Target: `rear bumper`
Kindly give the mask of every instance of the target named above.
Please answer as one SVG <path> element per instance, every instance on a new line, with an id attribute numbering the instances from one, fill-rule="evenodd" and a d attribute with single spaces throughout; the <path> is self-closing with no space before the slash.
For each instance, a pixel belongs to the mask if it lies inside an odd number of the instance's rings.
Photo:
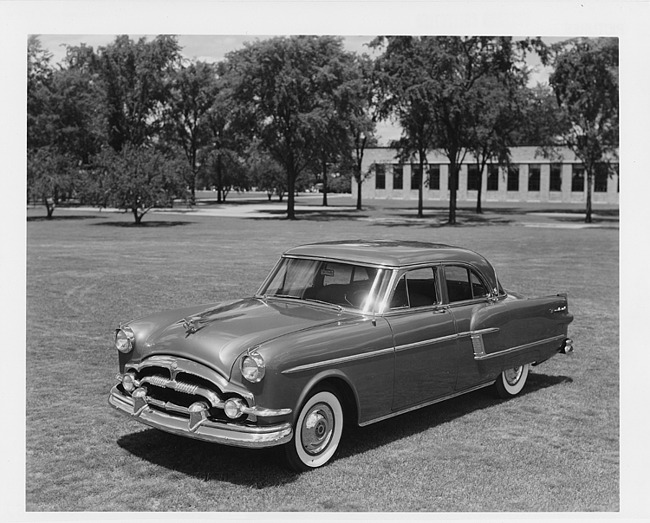
<path id="1" fill-rule="evenodd" d="M 188 412 L 190 418 L 175 415 L 153 408 L 145 403 L 137 406 L 133 398 L 122 393 L 115 385 L 111 390 L 108 401 L 111 406 L 145 424 L 158 429 L 175 434 L 202 440 L 226 445 L 253 448 L 262 448 L 284 444 L 292 439 L 292 428 L 289 422 L 263 427 L 239 425 L 233 423 L 215 422 L 208 419 L 199 412 Z"/>

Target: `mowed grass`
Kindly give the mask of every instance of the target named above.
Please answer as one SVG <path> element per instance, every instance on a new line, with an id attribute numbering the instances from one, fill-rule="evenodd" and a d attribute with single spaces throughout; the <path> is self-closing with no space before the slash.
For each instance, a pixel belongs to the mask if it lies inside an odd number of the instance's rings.
<path id="1" fill-rule="evenodd" d="M 131 227 L 131 215 L 57 210 L 53 221 L 32 220 L 27 223 L 26 510 L 38 511 L 619 511 L 619 406 L 618 229 L 525 228 L 511 215 L 507 225 L 471 221 L 471 226 L 441 227 L 425 222 L 404 225 L 372 221 L 372 211 L 362 213 L 366 219 L 261 220 L 151 214 L 143 227 Z M 575 321 L 569 328 L 577 349 L 573 357 L 559 355 L 533 370 L 524 394 L 510 401 L 498 400 L 486 389 L 383 422 L 346 432 L 337 458 L 325 468 L 297 475 L 282 469 L 279 449 L 245 450 L 199 442 L 150 429 L 115 412 L 106 403 L 117 369 L 117 357 L 110 340 L 117 323 L 162 309 L 252 295 L 283 250 L 302 243 L 345 238 L 377 238 L 434 241 L 469 247 L 485 255 L 496 265 L 504 287 L 532 296 L 567 291 Z M 29 211 L 29 216 L 41 216 L 42 211 Z"/>

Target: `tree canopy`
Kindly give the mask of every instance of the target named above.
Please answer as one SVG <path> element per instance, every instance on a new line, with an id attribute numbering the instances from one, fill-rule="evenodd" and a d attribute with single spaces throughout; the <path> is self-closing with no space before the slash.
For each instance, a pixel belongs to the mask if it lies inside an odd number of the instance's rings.
<path id="1" fill-rule="evenodd" d="M 396 144 L 400 161 L 419 163 L 412 173 L 418 183 L 418 216 L 422 216 L 427 156 L 432 150 L 442 151 L 449 161 L 449 223 L 455 223 L 459 168 L 468 156 L 474 159 L 479 173 L 477 212 L 481 212 L 481 175 L 488 162 L 508 163 L 512 145 L 569 146 L 584 164 L 588 179 L 587 214 L 590 218 L 592 177 L 604 165 L 613 172 L 618 144 L 618 43 L 612 39 L 576 39 L 548 48 L 538 39 L 516 39 L 508 37 L 406 36 L 377 37 L 371 42 L 376 58 L 345 51 L 341 38 L 330 36 L 277 37 L 246 44 L 215 64 L 184 59 L 175 36 L 133 39 L 123 35 L 97 50 L 84 44 L 67 47 L 64 60 L 55 66 L 37 36 L 29 36 L 27 59 L 28 186 L 30 197 L 46 202 L 49 216 L 60 199 L 76 198 L 87 203 L 106 205 L 109 186 L 105 166 L 110 164 L 139 183 L 152 184 L 143 194 L 160 194 L 159 180 L 138 174 L 126 167 L 125 158 L 164 165 L 167 195 L 189 195 L 192 203 L 199 184 L 216 188 L 218 201 L 224 201 L 229 189 L 255 187 L 287 197 L 287 217 L 295 220 L 295 193 L 302 188 L 322 181 L 325 204 L 330 179 L 346 189 L 352 177 L 357 183 L 357 209 L 361 209 L 362 182 L 370 173 L 361 171 L 366 148 L 376 144 L 375 126 L 379 120 L 394 119 L 402 126 L 402 137 Z M 550 86 L 529 87 L 525 56 L 534 51 L 555 67 Z M 172 202 L 171 198 L 145 196 L 139 210 Z M 173 161 L 179 185 L 170 190 L 168 164 Z"/>
<path id="2" fill-rule="evenodd" d="M 613 38 L 587 39 L 581 38 L 568 41 L 556 46 L 555 51 L 554 70 L 549 79 L 559 105 L 567 119 L 568 125 L 563 131 L 562 137 L 565 143 L 583 163 L 587 177 L 586 223 L 592 222 L 592 200 L 591 196 L 593 179 L 599 166 L 604 166 L 610 174 L 614 172 L 613 164 L 617 162 L 617 153 L 619 142 L 619 119 L 618 40 Z"/>

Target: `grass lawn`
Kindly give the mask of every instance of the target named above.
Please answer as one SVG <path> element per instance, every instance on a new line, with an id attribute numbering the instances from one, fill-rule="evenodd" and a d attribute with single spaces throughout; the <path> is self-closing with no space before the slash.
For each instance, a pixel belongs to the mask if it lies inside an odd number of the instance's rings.
<path id="1" fill-rule="evenodd" d="M 130 214 L 57 210 L 53 221 L 42 220 L 43 210 L 29 210 L 27 223 L 26 504 L 27 511 L 423 511 L 440 512 L 511 511 L 619 511 L 619 405 L 618 228 L 525 227 L 514 214 L 494 221 L 468 221 L 465 226 L 447 227 L 425 222 L 405 223 L 398 220 L 373 220 L 373 210 L 362 213 L 363 219 L 351 219 L 355 211 L 330 217 L 319 214 L 295 221 L 158 214 L 146 215 L 143 227 L 133 227 Z M 569 329 L 577 351 L 572 357 L 559 355 L 533 370 L 524 394 L 510 401 L 497 400 L 486 389 L 345 434 L 337 459 L 322 469 L 299 475 L 281 469 L 279 449 L 246 450 L 193 441 L 148 428 L 113 411 L 106 402 L 117 371 L 117 357 L 110 338 L 118 322 L 167 308 L 251 295 L 284 249 L 298 244 L 340 238 L 378 238 L 435 241 L 470 247 L 493 261 L 505 287 L 533 296 L 566 291 L 575 320 Z"/>

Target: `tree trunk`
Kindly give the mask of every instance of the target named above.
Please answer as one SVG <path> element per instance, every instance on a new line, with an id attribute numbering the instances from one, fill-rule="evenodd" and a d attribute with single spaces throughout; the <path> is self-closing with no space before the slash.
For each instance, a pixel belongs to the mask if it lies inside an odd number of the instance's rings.
<path id="1" fill-rule="evenodd" d="M 477 204 L 476 205 L 476 214 L 482 214 L 482 206 L 481 202 L 482 192 L 482 177 L 484 168 L 484 164 L 482 167 L 477 161 L 478 179 Z"/>
<path id="2" fill-rule="evenodd" d="M 585 223 L 592 223 L 592 188 L 593 176 L 591 170 L 586 172 L 587 182 L 587 187 L 586 210 L 586 214 Z"/>
<path id="3" fill-rule="evenodd" d="M 322 163 L 323 185 L 323 198 L 322 205 L 324 206 L 328 206 L 327 196 L 328 190 L 328 180 L 327 167 L 327 163 L 324 159 Z"/>
<path id="4" fill-rule="evenodd" d="M 450 225 L 456 225 L 456 201 L 457 197 L 456 182 L 458 174 L 458 168 L 455 162 L 450 163 L 450 174 L 449 178 L 450 188 L 449 186 L 450 192 L 449 217 L 448 221 Z"/>
<path id="5" fill-rule="evenodd" d="M 55 208 L 55 204 L 53 199 L 51 198 L 45 198 L 44 200 L 45 208 L 46 206 L 47 219 L 51 221 L 53 214 Z"/>
<path id="6" fill-rule="evenodd" d="M 424 153 L 420 150 L 419 157 L 419 169 L 418 192 L 418 218 L 424 218 L 423 209 L 423 182 L 424 178 L 423 174 L 424 158 Z"/>
<path id="7" fill-rule="evenodd" d="M 359 176 L 357 180 L 357 200 L 356 209 L 360 211 L 362 210 L 362 193 L 361 195 L 362 187 L 362 183 L 360 175 Z"/>
<path id="8" fill-rule="evenodd" d="M 222 169 L 221 156 L 219 153 L 217 156 L 216 172 L 217 176 L 217 202 L 222 204 Z"/>
<path id="9" fill-rule="evenodd" d="M 288 195 L 287 202 L 287 218 L 290 220 L 296 220 L 295 211 L 295 187 L 296 173 L 292 170 L 287 173 L 287 191 Z"/>

